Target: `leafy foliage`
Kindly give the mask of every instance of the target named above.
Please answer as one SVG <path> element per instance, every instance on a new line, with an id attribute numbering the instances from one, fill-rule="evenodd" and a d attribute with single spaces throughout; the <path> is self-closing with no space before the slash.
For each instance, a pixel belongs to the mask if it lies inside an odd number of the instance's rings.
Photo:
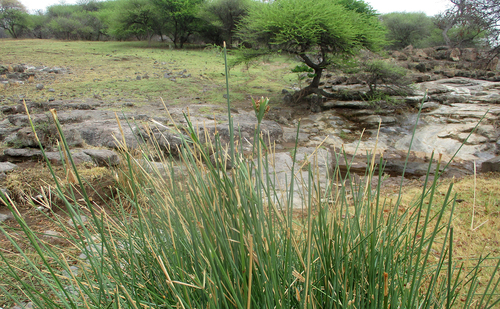
<path id="1" fill-rule="evenodd" d="M 444 40 L 447 46 L 466 46 L 473 42 L 475 38 L 486 32 L 490 32 L 497 27 L 498 21 L 500 21 L 500 15 L 496 14 L 496 19 L 494 11 L 496 11 L 500 2 L 493 0 L 451 0 L 452 6 L 445 12 L 436 16 L 435 22 L 436 26 L 440 29 Z M 458 29 L 452 38 L 449 31 L 453 29 Z M 492 3 L 495 8 L 493 10 L 487 9 Z"/>
<path id="2" fill-rule="evenodd" d="M 115 37 L 122 39 L 133 36 L 139 39 L 150 39 L 152 35 L 160 33 L 161 35 L 161 24 L 160 17 L 154 5 L 148 0 L 123 0 L 118 2 L 117 9 L 112 16 L 113 22 L 110 31 Z"/>
<path id="3" fill-rule="evenodd" d="M 29 24 L 29 16 L 25 7 L 17 0 L 0 0 L 0 27 L 4 29 L 14 38 L 18 37 L 28 28 Z"/>
<path id="4" fill-rule="evenodd" d="M 405 69 L 387 61 L 381 60 L 374 60 L 372 61 L 368 61 L 363 65 L 364 71 L 368 73 L 365 80 L 369 87 L 371 96 L 376 96 L 380 91 L 381 86 L 389 94 L 406 95 L 412 91 L 409 87 L 410 80 L 405 77 L 406 73 Z"/>
<path id="5" fill-rule="evenodd" d="M 406 47 L 409 45 L 419 48 L 427 46 L 422 46 L 422 41 L 431 34 L 431 31 L 434 26 L 431 18 L 422 13 L 398 13 L 392 13 L 386 14 L 380 17 L 384 25 L 387 29 L 387 39 L 390 43 L 390 47 L 394 49 L 401 49 Z"/>
<path id="6" fill-rule="evenodd" d="M 226 41 L 229 46 L 232 46 L 233 42 L 233 37 L 236 31 L 236 26 L 247 13 L 250 4 L 250 0 L 211 0 L 205 2 L 200 10 L 201 14 L 201 18 L 210 23 L 210 25 L 220 31 L 220 37 L 219 42 Z"/>
<path id="7" fill-rule="evenodd" d="M 277 52 L 283 51 L 298 57 L 308 66 L 314 69 L 315 76 L 310 85 L 301 91 L 301 96 L 305 96 L 317 91 L 322 72 L 326 67 L 332 63 L 332 56 L 349 56 L 355 54 L 359 49 L 364 48 L 378 50 L 384 43 L 382 27 L 376 18 L 370 14 L 362 13 L 347 9 L 342 3 L 323 0 L 281 0 L 257 6 L 243 19 L 239 31 L 239 35 L 242 40 L 265 49 L 271 49 Z M 250 53 L 249 58 L 254 54 Z"/>
<path id="8" fill-rule="evenodd" d="M 104 22 L 103 13 L 108 3 L 87 2 L 77 5 L 55 5 L 48 8 L 45 20 L 39 13 L 37 20 L 37 28 L 33 28 L 38 32 L 34 35 L 38 37 L 46 31 L 41 23 L 45 21 L 48 29 L 53 37 L 60 39 L 73 39 L 98 40 L 105 36 L 107 31 L 108 25 Z"/>
<path id="9" fill-rule="evenodd" d="M 161 21 L 166 30 L 166 32 L 176 47 L 178 46 L 182 48 L 192 34 L 196 33 L 202 26 L 201 20 L 197 17 L 200 3 L 201 4 L 203 0 L 152 0 L 152 3 L 158 11 L 159 16 Z"/>

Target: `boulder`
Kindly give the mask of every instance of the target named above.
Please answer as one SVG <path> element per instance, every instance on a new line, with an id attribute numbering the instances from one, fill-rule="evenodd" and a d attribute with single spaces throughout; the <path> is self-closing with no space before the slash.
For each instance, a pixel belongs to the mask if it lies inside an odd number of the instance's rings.
<path id="1" fill-rule="evenodd" d="M 362 127 L 369 128 L 375 128 L 379 126 L 379 123 L 383 126 L 394 124 L 398 121 L 397 120 L 396 118 L 392 116 L 368 115 L 369 116 L 358 117 L 355 121 L 359 122 Z"/>
<path id="2" fill-rule="evenodd" d="M 348 85 L 361 84 L 361 80 L 357 77 L 355 76 L 351 76 L 347 78 L 346 83 Z"/>
<path id="3" fill-rule="evenodd" d="M 116 166 L 120 163 L 120 159 L 117 154 L 113 151 L 104 149 L 86 149 L 82 151 L 84 153 L 92 158 L 93 161 L 99 166 Z"/>
<path id="4" fill-rule="evenodd" d="M 15 218 L 11 215 L 13 214 L 0 214 L 0 224 L 1 224 L 9 220 L 13 220 Z"/>
<path id="5" fill-rule="evenodd" d="M 408 59 L 408 55 L 407 55 L 403 53 L 398 51 L 395 51 L 392 53 L 392 57 L 399 61 L 406 61 Z"/>
<path id="6" fill-rule="evenodd" d="M 321 106 L 326 109 L 337 108 L 358 109 L 365 109 L 370 107 L 369 103 L 365 101 L 345 101 L 331 100 L 324 102 Z"/>
<path id="7" fill-rule="evenodd" d="M 419 63 L 415 66 L 415 69 L 422 73 L 424 73 L 432 70 L 433 68 L 429 63 L 423 62 Z"/>
<path id="8" fill-rule="evenodd" d="M 486 69 L 490 71 L 494 71 L 498 70 L 499 60 L 499 58 L 498 57 L 494 57 L 494 58 L 490 60 L 487 64 L 487 65 Z"/>
<path id="9" fill-rule="evenodd" d="M 476 49 L 474 48 L 466 48 L 461 51 L 461 59 L 470 62 L 474 62 L 477 60 L 478 54 Z"/>
<path id="10" fill-rule="evenodd" d="M 257 124 L 257 120 L 253 112 L 243 113 L 235 116 L 233 120 L 235 140 L 239 140 L 241 135 L 243 146 L 248 148 L 252 146 Z M 229 143 L 229 123 L 221 123 L 223 124 L 199 125 L 198 128 L 200 140 L 203 141 L 208 137 L 213 140 L 216 133 L 217 133 L 222 143 L 225 144 Z M 282 141 L 283 135 L 283 129 L 279 124 L 273 121 L 263 120 L 260 127 L 262 136 L 266 144 L 271 143 L 278 143 Z"/>
<path id="11" fill-rule="evenodd" d="M 4 150 L 4 155 L 9 161 L 14 162 L 22 162 L 28 160 L 34 159 L 38 159 L 42 158 L 42 153 L 40 150 L 36 149 L 24 148 L 20 149 L 14 148 L 9 148 Z"/>
<path id="12" fill-rule="evenodd" d="M 286 143 L 293 143 L 298 142 L 300 145 L 300 143 L 304 143 L 308 141 L 310 136 L 309 134 L 303 132 L 299 132 L 297 136 L 297 129 L 295 128 L 283 128 L 283 141 Z"/>
<path id="13" fill-rule="evenodd" d="M 10 162 L 0 162 L 0 173 L 6 173 L 14 170 L 18 168 L 18 166 L 17 165 Z"/>
<path id="14" fill-rule="evenodd" d="M 450 52 L 449 56 L 449 60 L 456 62 L 460 60 L 461 51 L 457 48 L 453 48 Z"/>
<path id="15" fill-rule="evenodd" d="M 345 76 L 340 76 L 336 77 L 337 78 L 327 80 L 327 83 L 337 85 L 345 83 L 347 81 L 347 77 Z"/>
<path id="16" fill-rule="evenodd" d="M 488 172 L 500 172 L 500 156 L 498 156 L 491 159 L 484 161 L 481 166 L 481 172 L 485 173 Z"/>
<path id="17" fill-rule="evenodd" d="M 71 151 L 71 158 L 76 166 L 86 162 L 92 162 L 92 158 L 86 154 L 81 151 Z M 65 159 L 64 154 L 57 151 L 58 152 L 46 152 L 45 154 L 47 158 L 52 165 L 62 165 Z"/>

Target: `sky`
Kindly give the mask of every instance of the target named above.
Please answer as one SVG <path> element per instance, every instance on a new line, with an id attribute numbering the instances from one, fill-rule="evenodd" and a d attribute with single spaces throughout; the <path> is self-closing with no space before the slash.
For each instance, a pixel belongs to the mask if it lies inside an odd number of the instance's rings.
<path id="1" fill-rule="evenodd" d="M 380 13 L 401 12 L 423 12 L 430 16 L 437 14 L 445 10 L 446 6 L 451 2 L 448 0 L 364 0 L 368 3 L 376 10 Z M 80 0 L 20 0 L 21 3 L 25 5 L 30 12 L 33 13 L 37 10 L 44 10 L 49 6 L 62 3 L 71 4 L 77 3 Z"/>
<path id="2" fill-rule="evenodd" d="M 444 11 L 451 2 L 448 0 L 364 0 L 368 3 L 376 10 L 382 14 L 394 12 L 423 12 L 429 16 L 433 16 Z"/>

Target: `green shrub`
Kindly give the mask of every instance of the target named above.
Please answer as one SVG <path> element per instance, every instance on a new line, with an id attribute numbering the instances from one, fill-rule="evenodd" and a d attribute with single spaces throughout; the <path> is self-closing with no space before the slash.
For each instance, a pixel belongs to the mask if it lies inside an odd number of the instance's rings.
<path id="1" fill-rule="evenodd" d="M 405 96 L 412 92 L 409 86 L 411 82 L 410 80 L 406 78 L 406 71 L 405 69 L 385 60 L 374 60 L 365 62 L 363 66 L 364 70 L 367 74 L 365 80 L 370 89 L 369 96 L 375 96 L 382 92 L 384 92 L 388 94 Z"/>

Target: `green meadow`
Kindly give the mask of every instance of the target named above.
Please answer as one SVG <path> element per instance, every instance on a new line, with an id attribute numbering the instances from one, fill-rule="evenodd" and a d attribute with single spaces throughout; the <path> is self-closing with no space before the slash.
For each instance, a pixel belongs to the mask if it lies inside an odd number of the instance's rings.
<path id="1" fill-rule="evenodd" d="M 67 68 L 71 74 L 55 74 L 55 79 L 45 82 L 36 80 L 32 83 L 44 82 L 46 88 L 54 88 L 54 99 L 97 98 L 109 103 L 131 100 L 140 103 L 159 101 L 160 96 L 167 104 L 188 104 L 199 101 L 215 104 L 223 104 L 224 64 L 220 48 L 209 46 L 195 46 L 181 50 L 171 49 L 168 44 L 152 43 L 150 47 L 146 42 L 98 42 L 39 40 L 2 40 L 0 47 L 0 63 L 6 65 L 25 64 L 33 66 L 41 66 Z M 297 80 L 297 75 L 291 72 L 297 61 L 286 57 L 275 57 L 246 65 L 240 65 L 230 69 L 232 100 L 234 104 L 250 104 L 249 96 L 267 96 L 277 100 L 283 88 L 291 87 Z M 48 94 L 36 90 L 33 84 L 25 84 L 2 88 L 2 95 L 9 97 L 23 95 L 34 101 L 47 99 Z M 166 79 L 164 74 L 171 74 Z"/>

